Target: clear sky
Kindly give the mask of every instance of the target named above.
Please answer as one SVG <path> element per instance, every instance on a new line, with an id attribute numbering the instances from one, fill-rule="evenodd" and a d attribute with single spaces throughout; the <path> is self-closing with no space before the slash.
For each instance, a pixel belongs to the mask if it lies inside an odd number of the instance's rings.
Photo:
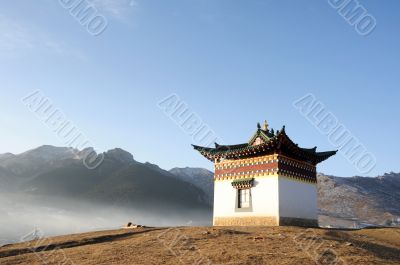
<path id="1" fill-rule="evenodd" d="M 245 143 L 256 129 L 256 123 L 267 119 L 273 128 L 279 129 L 285 124 L 287 134 L 302 147 L 318 146 L 318 150 L 335 150 L 327 136 L 322 134 L 293 107 L 293 101 L 311 92 L 377 158 L 376 168 L 367 175 L 375 175 L 390 171 L 400 171 L 399 151 L 400 49 L 400 4 L 398 0 L 376 1 L 359 1 L 376 20 L 376 28 L 367 36 L 361 36 L 326 0 L 292 1 L 197 0 L 103 0 L 91 1 L 108 22 L 108 27 L 98 36 L 92 36 L 58 0 L 13 0 L 0 2 L 0 153 L 9 152 L 17 153 L 45 144 L 63 146 L 64 142 L 54 133 L 21 102 L 21 98 L 39 89 L 86 135 L 99 151 L 120 147 L 132 153 L 137 161 L 155 163 L 164 168 L 191 166 L 212 168 L 212 164 L 192 149 L 190 144 L 195 142 L 190 135 L 168 117 L 157 105 L 159 101 L 174 93 L 187 103 L 189 111 L 195 113 L 223 140 L 223 144 Z M 319 165 L 319 171 L 341 176 L 363 175 L 340 154 Z"/>

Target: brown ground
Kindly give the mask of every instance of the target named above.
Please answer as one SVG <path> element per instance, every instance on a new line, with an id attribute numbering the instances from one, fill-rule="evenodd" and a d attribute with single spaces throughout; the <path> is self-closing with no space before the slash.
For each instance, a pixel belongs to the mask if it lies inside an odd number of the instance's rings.
<path id="1" fill-rule="evenodd" d="M 347 264 L 400 264 L 400 229 L 370 229 L 355 231 L 324 229 L 307 229 L 295 227 L 240 227 L 218 228 L 191 227 L 193 228 L 142 228 L 134 230 L 116 230 L 56 237 L 44 240 L 6 246 L 0 248 L 0 265 L 29 264 L 140 264 L 195 264 L 199 265 L 206 264 Z"/>

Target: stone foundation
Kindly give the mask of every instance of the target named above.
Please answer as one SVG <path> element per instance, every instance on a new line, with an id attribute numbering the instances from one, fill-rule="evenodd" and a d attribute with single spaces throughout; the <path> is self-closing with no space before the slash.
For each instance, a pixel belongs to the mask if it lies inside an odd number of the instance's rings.
<path id="1" fill-rule="evenodd" d="M 319 227 L 318 222 L 318 220 L 314 219 L 304 219 L 300 218 L 284 217 L 280 217 L 279 220 L 279 226 L 291 226 L 310 227 Z"/>
<path id="2" fill-rule="evenodd" d="M 318 227 L 318 220 L 297 218 L 285 217 L 276 218 L 278 217 L 214 217 L 213 224 L 215 226 L 289 226 L 312 227 Z"/>
<path id="3" fill-rule="evenodd" d="M 278 219 L 275 217 L 215 217 L 213 222 L 215 227 L 216 226 L 277 226 L 278 224 Z"/>

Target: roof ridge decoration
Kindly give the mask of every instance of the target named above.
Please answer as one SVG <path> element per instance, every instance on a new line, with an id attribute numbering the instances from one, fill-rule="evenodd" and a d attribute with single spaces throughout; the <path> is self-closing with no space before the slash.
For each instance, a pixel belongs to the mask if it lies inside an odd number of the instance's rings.
<path id="1" fill-rule="evenodd" d="M 268 129 L 269 125 L 266 119 L 264 122 L 264 131 L 268 131 L 269 129 L 269 127 Z"/>
<path id="2" fill-rule="evenodd" d="M 269 140 L 275 136 L 273 129 L 270 132 L 268 123 L 265 119 L 264 126 L 264 127 L 262 130 L 260 123 L 257 124 L 257 130 L 254 135 L 250 138 L 249 142 L 248 142 L 251 147 L 255 142 L 258 137 L 264 142 L 264 143 L 269 141 Z"/>

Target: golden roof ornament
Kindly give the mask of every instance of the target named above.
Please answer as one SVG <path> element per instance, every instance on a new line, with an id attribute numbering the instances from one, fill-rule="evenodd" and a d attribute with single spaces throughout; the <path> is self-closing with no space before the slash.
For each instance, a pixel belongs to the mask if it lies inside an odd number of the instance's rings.
<path id="1" fill-rule="evenodd" d="M 268 120 L 265 120 L 264 125 L 264 131 L 268 131 L 269 125 L 267 121 Z"/>

